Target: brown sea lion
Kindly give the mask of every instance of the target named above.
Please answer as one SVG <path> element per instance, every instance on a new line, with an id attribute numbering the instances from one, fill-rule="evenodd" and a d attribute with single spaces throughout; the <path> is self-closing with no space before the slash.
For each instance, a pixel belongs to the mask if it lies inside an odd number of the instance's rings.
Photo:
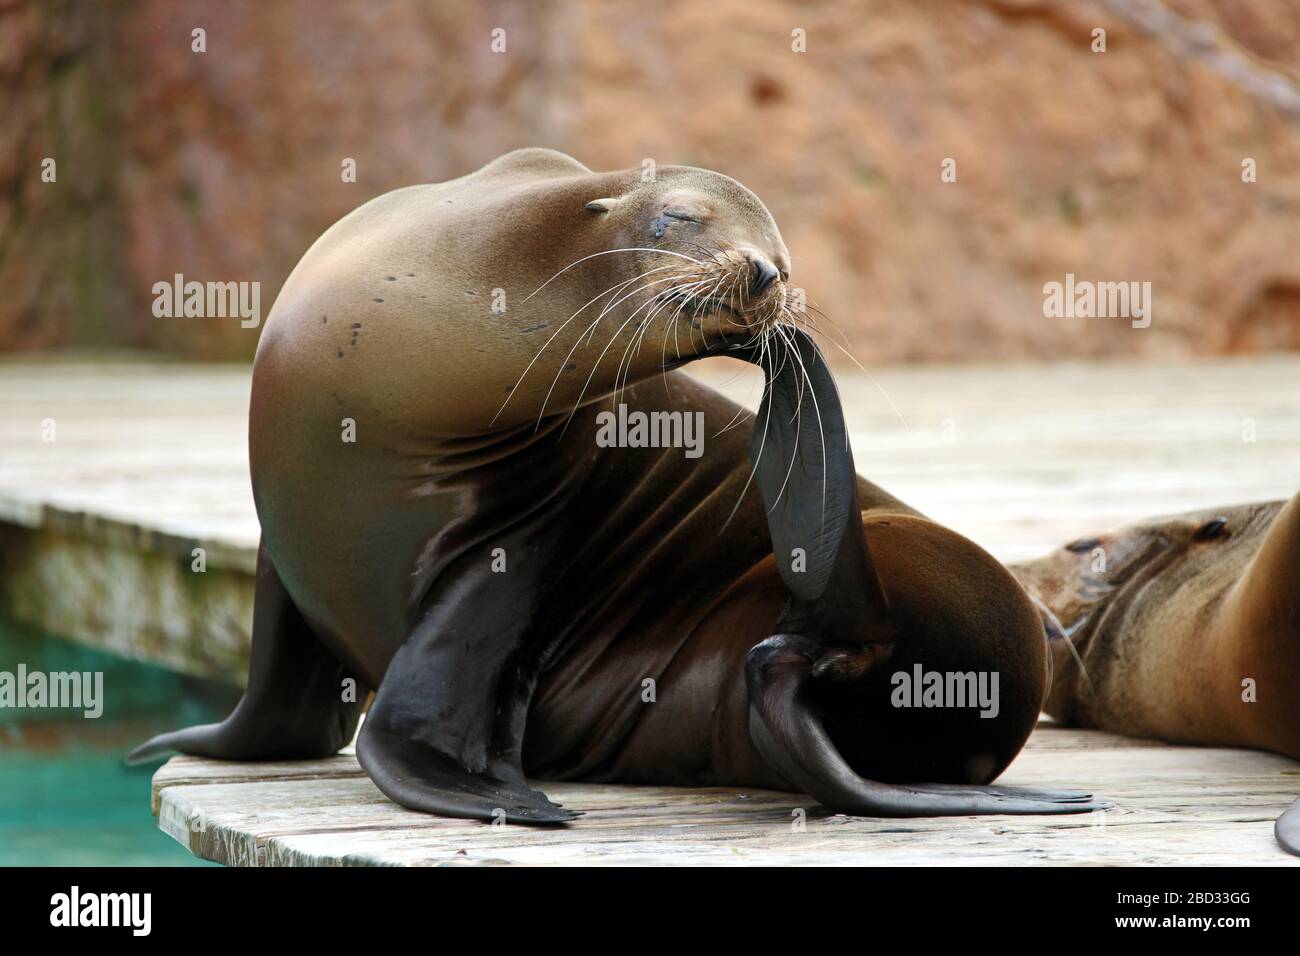
<path id="1" fill-rule="evenodd" d="M 1055 675 L 1045 710 L 1063 723 L 1182 743 L 1265 749 L 1300 759 L 1300 697 L 1295 691 L 1300 672 L 1300 498 L 1222 508 L 1151 520 L 1111 533 L 1077 540 L 1041 559 L 1013 566 L 1012 572 L 1052 613 L 1060 627 L 1051 643 Z M 1277 823 L 1277 838 L 1289 851 L 1300 854 L 1300 801 Z"/>
<path id="2" fill-rule="evenodd" d="M 594 173 L 566 155 L 524 149 L 456 181 L 397 190 L 365 204 L 322 235 L 289 278 L 268 319 L 254 364 L 250 421 L 251 474 L 262 531 L 250 676 L 244 699 L 224 723 L 165 734 L 136 750 L 135 760 L 169 749 L 235 760 L 333 754 L 355 728 L 364 694 L 340 695 L 349 676 L 377 693 L 356 744 L 359 761 L 382 791 L 405 807 L 452 816 L 556 824 L 576 816 L 527 786 L 524 776 L 805 789 L 838 811 L 888 815 L 1077 812 L 1095 807 L 1086 794 L 984 788 L 1015 756 L 1034 724 L 1045 685 L 1046 648 L 1036 611 L 1011 576 L 982 550 L 856 477 L 835 387 L 820 355 L 787 307 L 788 252 L 766 207 L 738 182 L 706 170 L 666 166 L 649 183 L 636 171 Z M 609 398 L 649 420 L 701 423 L 707 443 L 696 458 L 679 447 L 605 447 L 597 439 Z M 758 419 L 672 368 L 700 356 L 730 354 L 765 367 L 769 386 Z M 915 674 L 959 675 L 948 687 L 974 696 L 985 677 L 995 693 L 980 702 L 897 692 Z"/>

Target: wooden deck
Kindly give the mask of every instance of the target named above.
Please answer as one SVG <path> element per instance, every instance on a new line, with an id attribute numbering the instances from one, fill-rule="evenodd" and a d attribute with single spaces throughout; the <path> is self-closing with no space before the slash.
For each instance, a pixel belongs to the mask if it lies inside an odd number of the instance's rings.
<path id="1" fill-rule="evenodd" d="M 1300 766 L 1270 754 L 1174 747 L 1043 726 L 1003 779 L 1013 785 L 1086 786 L 1114 801 L 1114 809 L 1084 817 L 879 820 L 824 816 L 797 795 L 546 784 L 550 796 L 588 814 L 565 831 L 544 831 L 433 819 L 394 807 L 365 779 L 350 754 L 313 764 L 237 765 L 176 757 L 155 778 L 154 808 L 161 827 L 203 857 L 233 864 L 448 863 L 1185 863 L 1292 864 L 1271 837 L 1272 821 L 1300 791 Z M 58 634 L 198 675 L 239 684 L 245 674 L 257 526 L 246 472 L 247 367 L 133 362 L 11 360 L 0 362 L 0 613 Z M 1300 484 L 1300 355 L 1152 365 L 1119 363 L 896 369 L 839 375 L 859 469 L 873 480 L 1007 560 L 1033 556 L 1076 536 L 1138 518 L 1199 507 L 1291 496 Z M 742 401 L 756 402 L 762 385 L 752 371 L 721 362 L 699 374 Z M 807 805 L 805 828 L 792 829 L 792 811 Z M 203 549 L 204 571 L 193 570 L 194 549 Z"/>
<path id="2" fill-rule="evenodd" d="M 440 819 L 400 808 L 386 799 L 362 772 L 350 751 L 330 760 L 258 765 L 175 757 L 154 775 L 153 805 L 162 829 L 201 858 L 239 866 L 513 865 L 1300 865 L 1300 859 L 1281 851 L 1272 835 L 1273 822 L 1300 791 L 1300 770 L 1292 760 L 1239 750 L 1163 746 L 1100 733 L 1042 725 L 1000 782 L 1030 786 L 1087 785 L 1112 802 L 1112 808 L 1081 816 L 908 819 L 857 818 L 826 814 L 807 796 L 758 790 L 656 788 L 565 783 L 540 784 L 551 798 L 586 814 L 562 830 Z"/>

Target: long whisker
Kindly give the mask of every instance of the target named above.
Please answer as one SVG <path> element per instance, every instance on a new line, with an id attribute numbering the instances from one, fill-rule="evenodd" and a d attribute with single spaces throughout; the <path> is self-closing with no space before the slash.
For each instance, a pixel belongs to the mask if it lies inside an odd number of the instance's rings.
<path id="1" fill-rule="evenodd" d="M 522 300 L 521 304 L 526 302 L 561 275 L 580 264 L 594 258 L 607 255 L 641 252 L 675 256 L 702 266 L 702 262 L 684 254 L 665 249 L 659 249 L 648 247 L 626 247 L 617 249 L 606 250 L 585 256 L 571 263 L 555 274 Z"/>
<path id="2" fill-rule="evenodd" d="M 766 441 L 772 413 L 772 403 L 769 401 L 765 410 L 766 416 L 763 422 L 759 450 L 753 455 L 749 473 L 733 507 L 719 530 L 719 534 L 723 533 L 737 513 L 754 479 L 763 455 L 766 450 Z M 775 377 L 771 370 L 772 361 L 768 344 L 768 337 L 764 336 L 760 343 L 760 351 L 759 362 L 764 371 L 767 382 L 771 383 Z M 757 416 L 754 427 L 758 427 Z"/>
<path id="3" fill-rule="evenodd" d="M 704 329 L 702 323 L 698 327 L 694 318 L 691 323 L 692 332 L 691 337 L 692 348 L 694 345 L 694 332 L 698 328 L 701 334 L 701 347 L 700 351 L 708 351 L 708 346 L 707 333 Z M 718 277 L 714 284 L 703 298 L 705 301 L 713 299 L 718 296 L 718 291 L 727 278 L 725 273 Z"/>
<path id="4" fill-rule="evenodd" d="M 910 433 L 910 425 L 887 392 L 872 373 L 846 348 L 835 341 L 814 325 L 810 327 L 813 332 L 835 347 L 861 371 L 866 375 L 873 385 L 880 393 L 905 429 Z M 787 314 L 792 317 L 796 315 L 795 311 L 787 308 Z M 836 324 L 832 322 L 832 327 Z"/>
<path id="5" fill-rule="evenodd" d="M 626 294 L 606 305 L 601 313 L 587 330 L 579 337 L 561 363 L 545 399 L 544 399 L 538 421 L 538 428 L 545 413 L 545 409 L 565 367 L 578 347 L 582 344 L 583 340 L 592 336 L 596 327 L 606 314 L 619 304 L 629 298 L 655 285 L 665 282 L 670 282 L 678 280 L 676 276 L 670 276 L 666 278 L 654 280 Z M 646 305 L 644 304 L 636 309 L 629 318 L 629 321 Z M 617 332 L 616 330 L 615 337 L 628 323 L 624 322 Z M 570 420 L 577 407 L 576 403 L 570 414 Z M 646 302 L 654 302 L 653 296 Z M 593 376 L 595 371 L 595 367 L 593 367 Z M 585 385 L 582 393 L 585 393 Z M 604 352 L 601 353 L 603 358 Z"/>
<path id="6" fill-rule="evenodd" d="M 1092 682 L 1089 674 L 1070 632 L 1063 628 L 1061 630 L 1062 636 L 1066 643 L 1071 655 L 1078 667 L 1079 667 L 1090 692 L 1096 700 L 1100 701 L 1095 687 Z"/>
<path id="7" fill-rule="evenodd" d="M 697 287 L 706 280 L 697 273 L 683 278 L 682 283 L 660 294 L 663 303 L 656 307 L 642 323 L 637 348 L 638 355 L 654 320 L 676 304 L 676 308 L 665 324 L 665 335 L 663 341 L 663 349 L 666 349 L 667 331 L 677 319 L 689 297 L 689 290 Z M 661 349 L 661 374 L 667 375 L 663 370 L 663 360 L 667 357 Z"/>
<path id="8" fill-rule="evenodd" d="M 604 357 L 622 332 L 637 316 L 646 307 L 655 303 L 655 297 L 651 297 L 644 303 L 637 307 L 611 336 L 607 344 L 593 364 L 592 370 L 584 384 L 579 396 L 566 422 L 565 429 L 572 420 L 574 414 L 581 403 L 590 384 Z M 677 277 L 671 277 L 667 280 L 656 280 L 656 284 L 663 281 L 671 281 Z"/>
<path id="9" fill-rule="evenodd" d="M 587 302 L 562 323 L 546 341 L 525 368 L 496 414 L 492 420 L 493 424 L 507 406 L 515 393 L 532 367 L 555 338 L 579 315 L 604 295 L 614 292 L 615 296 L 627 286 L 653 273 L 674 267 L 670 266 L 660 266 L 618 283 L 601 292 Z"/>
<path id="10" fill-rule="evenodd" d="M 661 377 L 666 396 L 668 396 L 667 375 L 667 347 L 668 333 L 672 332 L 674 339 L 674 351 L 680 357 L 680 348 L 677 336 L 683 311 L 691 301 L 689 297 L 682 296 L 676 309 L 666 325 L 661 345 Z M 698 273 L 694 275 L 703 275 L 703 273 Z"/>
<path id="11" fill-rule="evenodd" d="M 627 385 L 627 380 L 630 375 L 632 361 L 640 352 L 641 347 L 652 323 L 663 311 L 672 305 L 673 297 L 701 283 L 684 281 L 657 294 L 658 301 L 653 308 L 639 323 L 628 345 L 623 351 L 615 377 L 615 385 L 613 403 L 616 405 Z"/>

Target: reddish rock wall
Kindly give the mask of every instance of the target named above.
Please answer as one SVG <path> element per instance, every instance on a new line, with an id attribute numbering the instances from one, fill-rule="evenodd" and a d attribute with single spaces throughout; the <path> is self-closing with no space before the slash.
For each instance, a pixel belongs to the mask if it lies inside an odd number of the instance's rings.
<path id="1" fill-rule="evenodd" d="M 111 4 L 0 0 L 0 347 L 147 346 L 206 356 L 249 356 L 257 335 L 231 320 L 155 319 L 150 286 L 179 272 L 192 280 L 261 280 L 263 313 L 297 258 L 326 226 L 357 204 L 392 187 L 459 175 L 518 145 L 553 145 L 600 169 L 682 161 L 723 170 L 751 186 L 773 209 L 795 258 L 795 280 L 839 324 L 862 361 L 1076 355 L 1205 353 L 1300 346 L 1300 114 L 1286 109 L 1300 58 L 1300 11 L 1291 0 L 1184 0 L 1176 3 L 914 0 L 805 4 L 732 0 L 670 4 L 631 2 L 484 3 L 144 2 Z M 1042 286 L 1071 272 L 1081 279 L 1151 281 L 1155 305 L 1151 327 L 1137 331 L 1121 320 L 1044 319 Z M 1189 28 L 1144 33 L 1153 13 Z M 57 159 L 58 183 L 39 181 L 44 156 Z M 490 52 L 491 29 L 506 28 L 507 53 Z M 791 29 L 807 30 L 807 53 L 791 52 Z M 207 53 L 191 52 L 192 28 L 206 28 Z M 1107 53 L 1090 51 L 1094 27 L 1107 29 Z M 1242 158 L 1256 159 L 1258 182 L 1242 183 Z M 356 159 L 357 183 L 341 182 L 340 162 Z M 957 182 L 940 182 L 940 163 L 955 158 Z"/>

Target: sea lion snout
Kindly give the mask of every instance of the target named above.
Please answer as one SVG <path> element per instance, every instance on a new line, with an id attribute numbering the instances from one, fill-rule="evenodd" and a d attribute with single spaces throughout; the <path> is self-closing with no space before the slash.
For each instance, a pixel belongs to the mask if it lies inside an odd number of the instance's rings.
<path id="1" fill-rule="evenodd" d="M 660 310 L 674 317 L 687 320 L 696 329 L 703 329 L 708 333 L 763 333 L 780 323 L 795 324 L 789 308 L 784 272 L 766 256 L 743 245 L 734 245 L 726 240 L 712 245 L 694 244 L 684 249 L 687 259 L 676 265 L 664 280 L 665 287 L 658 295 Z"/>
<path id="2" fill-rule="evenodd" d="M 750 264 L 753 277 L 750 287 L 750 293 L 755 296 L 760 296 L 775 281 L 780 277 L 780 273 L 776 266 L 760 255 L 755 254 L 750 256 Z"/>

